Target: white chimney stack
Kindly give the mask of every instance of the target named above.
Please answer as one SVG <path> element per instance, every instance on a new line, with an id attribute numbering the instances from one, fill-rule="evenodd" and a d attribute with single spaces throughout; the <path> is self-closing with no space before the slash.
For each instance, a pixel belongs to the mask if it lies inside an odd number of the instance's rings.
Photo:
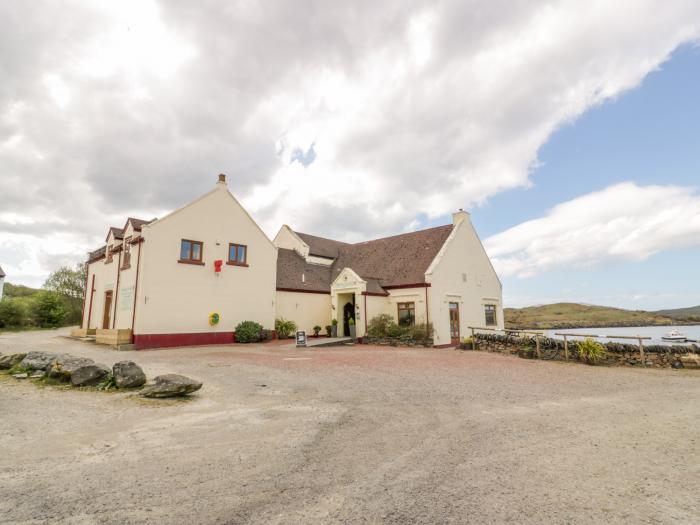
<path id="1" fill-rule="evenodd" d="M 470 219 L 470 214 L 462 209 L 458 209 L 460 210 L 452 214 L 453 220 L 453 225 L 457 225 L 462 222 Z"/>

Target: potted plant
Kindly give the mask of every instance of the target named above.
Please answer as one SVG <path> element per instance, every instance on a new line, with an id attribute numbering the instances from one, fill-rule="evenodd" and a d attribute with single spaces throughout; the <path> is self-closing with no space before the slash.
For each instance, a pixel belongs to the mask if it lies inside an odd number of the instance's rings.
<path id="1" fill-rule="evenodd" d="M 348 322 L 349 332 L 350 336 L 353 340 L 356 339 L 356 330 L 355 321 L 351 316 L 348 320 Z"/>
<path id="2" fill-rule="evenodd" d="M 472 350 L 476 349 L 475 346 L 474 341 L 472 337 L 466 337 L 461 340 L 460 348 L 466 350 Z"/>
<path id="3" fill-rule="evenodd" d="M 331 337 L 336 338 L 337 336 L 337 327 L 338 323 L 337 319 L 333 318 L 331 322 Z"/>
<path id="4" fill-rule="evenodd" d="M 325 326 L 326 336 L 330 338 L 331 337 L 332 329 L 331 325 L 327 325 Z"/>
<path id="5" fill-rule="evenodd" d="M 321 326 L 317 325 L 316 325 L 313 327 L 314 337 L 319 337 L 319 334 L 321 330 Z"/>

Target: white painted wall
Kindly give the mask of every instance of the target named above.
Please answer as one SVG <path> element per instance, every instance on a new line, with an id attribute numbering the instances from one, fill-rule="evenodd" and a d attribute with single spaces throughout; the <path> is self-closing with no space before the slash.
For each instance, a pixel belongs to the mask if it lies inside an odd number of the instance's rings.
<path id="1" fill-rule="evenodd" d="M 0 300 L 2 299 L 3 295 L 4 283 L 5 277 L 3 276 L 4 277 L 0 277 Z"/>
<path id="2" fill-rule="evenodd" d="M 309 255 L 309 247 L 301 238 L 297 236 L 289 226 L 283 225 L 273 240 L 274 245 L 279 248 L 294 250 L 305 258 Z"/>
<path id="3" fill-rule="evenodd" d="M 240 321 L 249 320 L 256 321 L 268 329 L 274 329 L 276 266 L 277 249 L 227 189 L 225 183 L 218 183 L 214 190 L 186 206 L 161 219 L 142 227 L 141 264 L 137 297 L 135 334 L 153 334 L 231 332 Z M 203 266 L 179 263 L 181 238 L 203 242 Z M 247 260 L 249 267 L 226 265 L 229 243 L 243 244 L 248 246 Z M 208 319 L 211 312 L 219 312 L 222 321 L 215 327 L 209 326 Z M 214 262 L 217 258 L 224 261 L 222 273 L 217 275 L 214 271 Z"/>
<path id="4" fill-rule="evenodd" d="M 82 326 L 86 328 L 102 328 L 105 300 L 105 292 L 110 290 L 114 291 L 116 287 L 117 275 L 117 270 L 119 262 L 118 254 L 114 254 L 112 262 L 108 263 L 103 259 L 92 263 L 88 265 L 87 278 L 86 301 L 83 316 L 83 321 Z M 94 275 L 94 291 L 92 294 L 92 308 L 90 309 L 91 286 L 93 282 Z M 110 319 L 113 319 L 114 313 L 114 301 L 110 313 Z"/>
<path id="5" fill-rule="evenodd" d="M 281 291 L 276 291 L 276 318 L 282 317 L 287 320 L 293 320 L 297 325 L 298 329 L 307 331 L 307 335 L 313 334 L 313 326 L 318 325 L 322 327 L 321 333 L 325 333 L 325 326 L 331 324 L 331 294 L 301 293 Z"/>
<path id="6" fill-rule="evenodd" d="M 455 227 L 452 233 L 426 273 L 426 280 L 431 283 L 428 294 L 429 299 L 430 319 L 435 329 L 435 345 L 450 344 L 449 315 L 449 302 L 458 302 L 460 311 L 460 326 L 461 338 L 469 335 L 468 326 L 485 326 L 485 318 L 484 305 L 495 304 L 497 308 L 497 327 L 502 329 L 504 325 L 501 283 L 466 212 L 459 212 L 454 217 Z"/>

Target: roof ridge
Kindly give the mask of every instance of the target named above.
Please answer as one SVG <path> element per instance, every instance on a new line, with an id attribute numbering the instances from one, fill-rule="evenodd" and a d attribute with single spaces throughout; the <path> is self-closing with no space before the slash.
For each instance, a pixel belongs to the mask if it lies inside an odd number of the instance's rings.
<path id="1" fill-rule="evenodd" d="M 296 230 L 292 230 L 298 235 L 304 235 L 341 244 L 348 246 L 355 246 L 367 243 L 378 241 L 425 232 L 445 228 L 451 228 L 455 225 L 451 223 L 430 227 L 403 233 L 390 235 L 382 237 L 351 243 L 317 235 L 301 232 Z"/>
<path id="2" fill-rule="evenodd" d="M 417 234 L 434 230 L 452 228 L 454 224 L 444 224 L 446 225 L 435 226 L 428 228 L 406 232 L 368 240 L 355 243 L 350 245 L 355 246 L 390 239 Z"/>

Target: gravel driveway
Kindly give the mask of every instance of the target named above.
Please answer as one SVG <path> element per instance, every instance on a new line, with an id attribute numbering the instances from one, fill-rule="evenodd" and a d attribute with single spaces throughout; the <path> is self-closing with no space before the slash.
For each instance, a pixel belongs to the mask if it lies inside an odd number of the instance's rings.
<path id="1" fill-rule="evenodd" d="M 143 400 L 132 394 L 55 389 L 0 376 L 0 523 L 102 524 L 315 523 L 700 523 L 700 371 L 647 370 L 532 361 L 480 352 L 362 347 L 301 350 L 282 345 L 200 347 L 124 353 L 60 337 L 66 330 L 0 335 L 0 352 L 47 350 L 91 357 L 107 365 L 128 358 L 140 363 L 149 377 L 168 372 L 181 373 L 203 381 L 203 389 L 187 401 Z"/>

